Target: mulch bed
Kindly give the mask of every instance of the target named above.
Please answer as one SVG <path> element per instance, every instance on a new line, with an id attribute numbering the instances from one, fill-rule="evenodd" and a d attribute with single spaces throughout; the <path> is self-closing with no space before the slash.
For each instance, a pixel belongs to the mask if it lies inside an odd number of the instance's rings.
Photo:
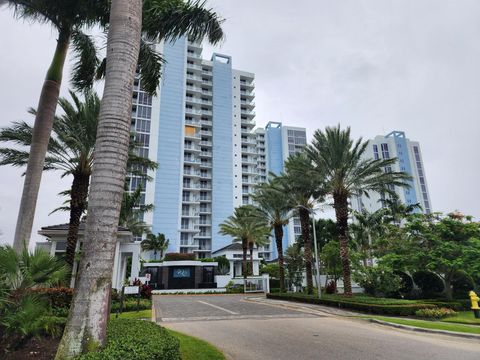
<path id="1" fill-rule="evenodd" d="M 25 343 L 23 347 L 15 351 L 11 352 L 5 352 L 0 346 L 0 360 L 21 360 L 25 359 L 46 360 L 50 360 L 54 359 L 55 355 L 60 339 L 57 339 L 42 337 L 38 338 L 32 338 Z"/>

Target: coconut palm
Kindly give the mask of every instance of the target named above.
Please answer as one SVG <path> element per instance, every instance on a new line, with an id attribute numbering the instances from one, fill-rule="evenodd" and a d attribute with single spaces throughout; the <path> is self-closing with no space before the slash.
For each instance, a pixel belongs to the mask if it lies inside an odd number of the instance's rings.
<path id="1" fill-rule="evenodd" d="M 106 71 L 106 59 L 100 61 L 97 55 L 97 51 L 93 38 L 82 31 L 98 24 L 105 30 L 109 28 L 110 0 L 67 0 L 61 1 L 39 0 L 3 0 L 0 5 L 5 4 L 13 8 L 16 17 L 49 24 L 58 32 L 57 46 L 41 91 L 34 127 L 32 143 L 17 222 L 13 247 L 18 251 L 22 250 L 24 243 L 28 243 L 30 238 L 43 168 L 61 85 L 65 59 L 70 45 L 76 53 L 76 61 L 73 68 L 72 82 L 76 89 L 87 89 L 91 87 L 95 79 L 103 76 Z M 164 0 L 148 0 L 143 2 L 143 34 L 139 50 L 141 55 L 138 65 L 141 74 L 144 90 L 151 94 L 155 93 L 159 82 L 161 67 L 163 60 L 160 54 L 156 53 L 150 43 L 163 40 L 173 40 L 185 35 L 194 40 L 202 40 L 206 35 L 212 44 L 221 40 L 223 36 L 221 25 L 222 21 L 211 9 L 205 9 L 204 1 Z"/>
<path id="2" fill-rule="evenodd" d="M 161 253 L 160 254 L 160 260 L 163 259 L 164 252 L 168 249 L 169 243 L 169 239 L 166 239 L 164 234 L 160 233 L 156 235 L 149 233 L 144 240 L 141 241 L 141 247 L 143 251 L 154 251 L 154 260 L 157 260 L 157 252 Z"/>
<path id="3" fill-rule="evenodd" d="M 233 215 L 227 218 L 224 222 L 220 224 L 220 229 L 219 233 L 222 235 L 228 235 L 233 237 L 235 242 L 241 242 L 243 254 L 242 271 L 245 283 L 247 278 L 248 269 L 247 264 L 247 252 L 249 248 L 249 244 L 258 241 L 257 239 L 261 239 L 269 236 L 270 230 L 266 223 L 258 214 L 256 208 L 251 205 L 246 205 L 235 208 Z"/>
<path id="4" fill-rule="evenodd" d="M 16 228 L 13 247 L 19 252 L 23 250 L 24 244 L 28 244 L 30 238 L 42 172 L 59 96 L 64 64 L 69 46 L 73 47 L 77 57 L 77 61 L 74 67 L 80 71 L 97 66 L 95 57 L 91 57 L 91 50 L 93 46 L 93 41 L 83 30 L 105 20 L 105 15 L 108 4 L 108 0 L 73 0 L 59 1 L 37 0 L 7 0 L 2 2 L 14 9 L 14 15 L 18 18 L 48 24 L 58 33 L 57 44 L 52 61 L 43 84 L 36 113 L 30 152 L 26 171 L 23 191 Z"/>
<path id="5" fill-rule="evenodd" d="M 277 178 L 282 184 L 285 194 L 288 194 L 291 206 L 299 216 L 301 225 L 301 239 L 303 240 L 307 288 L 307 293 L 312 295 L 313 291 L 312 264 L 312 252 L 310 234 L 310 215 L 312 211 L 319 194 L 319 189 L 322 183 L 322 178 L 318 172 L 314 171 L 310 159 L 303 153 L 298 153 L 291 156 L 284 163 L 285 171 L 281 176 Z"/>
<path id="6" fill-rule="evenodd" d="M 124 191 L 119 220 L 119 225 L 128 228 L 132 232 L 134 236 L 141 236 L 149 230 L 148 226 L 142 219 L 144 213 L 152 211 L 154 207 L 153 204 L 142 204 L 141 201 L 143 188 L 139 187 L 133 192 Z"/>
<path id="7" fill-rule="evenodd" d="M 152 33 L 146 36 L 172 40 L 186 34 L 194 40 L 200 40 L 207 35 L 210 42 L 220 41 L 223 34 L 216 18 L 205 16 L 205 12 L 196 12 L 198 22 L 194 22 L 192 16 L 188 17 L 181 11 L 175 13 L 175 6 L 190 9 L 188 5 L 193 3 L 176 0 L 168 1 L 113 0 L 111 4 L 105 68 L 105 83 L 95 150 L 95 164 L 92 174 L 92 184 L 89 199 L 85 243 L 76 290 L 63 336 L 57 352 L 57 359 L 71 358 L 81 353 L 103 346 L 105 342 L 106 326 L 108 320 L 111 279 L 116 241 L 116 234 L 123 194 L 128 154 L 133 83 L 137 67 L 142 31 L 142 19 L 151 26 Z M 159 22 L 159 16 L 152 18 L 155 13 L 159 15 L 171 14 Z M 194 2 L 201 8 L 203 3 Z"/>
<path id="8" fill-rule="evenodd" d="M 373 238 L 377 237 L 385 232 L 385 217 L 386 213 L 385 209 L 380 209 L 372 213 L 368 212 L 364 210 L 360 212 L 353 212 L 353 214 L 355 221 L 351 226 L 355 241 L 360 248 L 363 257 L 364 267 L 368 266 L 368 259 L 371 259 L 371 253 Z"/>
<path id="9" fill-rule="evenodd" d="M 312 143 L 306 147 L 306 152 L 318 172 L 324 176 L 323 193 L 333 197 L 333 201 L 339 234 L 340 252 L 343 269 L 344 292 L 346 296 L 351 296 L 352 292 L 351 288 L 350 265 L 348 246 L 348 235 L 349 197 L 363 195 L 368 196 L 369 191 L 388 194 L 392 194 L 395 186 L 407 187 L 410 178 L 406 173 L 391 171 L 391 166 L 395 164 L 396 159 L 365 159 L 364 154 L 369 142 L 363 142 L 361 138 L 354 142 L 350 135 L 350 128 L 343 130 L 338 126 L 336 127 L 327 127 L 325 131 L 317 130 L 314 134 Z"/>
<path id="10" fill-rule="evenodd" d="M 284 232 L 283 227 L 287 225 L 292 215 L 292 208 L 289 199 L 282 190 L 281 183 L 273 178 L 267 182 L 256 187 L 253 198 L 258 209 L 258 212 L 269 225 L 274 234 L 278 257 L 279 271 L 280 289 L 281 293 L 285 291 L 285 274 L 283 248 L 283 238 Z"/>
<path id="11" fill-rule="evenodd" d="M 100 99 L 94 92 L 87 92 L 83 101 L 74 93 L 70 91 L 71 102 L 66 98 L 59 98 L 59 104 L 64 114 L 56 117 L 53 126 L 53 135 L 50 140 L 44 166 L 44 171 L 57 170 L 62 172 L 62 177 L 71 175 L 73 179 L 70 190 L 63 193 L 69 197 L 68 206 L 58 209 L 69 211 L 70 216 L 65 259 L 69 266 L 73 267 L 75 253 L 78 237 L 78 231 L 81 217 L 86 209 L 90 178 L 94 161 L 93 155 L 97 130 L 100 105 Z M 33 127 L 25 122 L 15 122 L 12 126 L 0 130 L 0 142 L 10 142 L 25 147 L 31 146 Z M 29 158 L 29 152 L 21 148 L 0 148 L 0 165 L 26 166 Z M 136 155 L 134 144 L 132 141 L 129 156 L 129 168 L 140 166 L 150 169 L 156 169 L 156 163 Z M 29 109 L 30 114 L 36 114 L 35 109 Z"/>

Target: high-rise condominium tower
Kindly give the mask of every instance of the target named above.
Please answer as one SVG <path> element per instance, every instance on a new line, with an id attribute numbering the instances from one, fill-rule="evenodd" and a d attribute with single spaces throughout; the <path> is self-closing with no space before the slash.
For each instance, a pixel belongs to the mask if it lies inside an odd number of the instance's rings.
<path id="1" fill-rule="evenodd" d="M 424 213 L 431 213 L 431 204 L 421 152 L 419 143 L 406 138 L 405 133 L 400 131 L 393 131 L 385 136 L 377 136 L 369 142 L 365 157 L 377 159 L 381 158 L 386 159 L 395 157 L 399 160 L 393 166 L 385 171 L 401 171 L 405 172 L 411 176 L 410 188 L 405 188 L 395 187 L 395 191 L 400 201 L 406 205 L 420 204 Z M 369 198 L 364 196 L 352 199 L 352 205 L 355 210 L 359 211 L 363 209 L 369 212 L 373 212 L 381 208 L 383 203 L 381 194 L 372 193 Z"/>

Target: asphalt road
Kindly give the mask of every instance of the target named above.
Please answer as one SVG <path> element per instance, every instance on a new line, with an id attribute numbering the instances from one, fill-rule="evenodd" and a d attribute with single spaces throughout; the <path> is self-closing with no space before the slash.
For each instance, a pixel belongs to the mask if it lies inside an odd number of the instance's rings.
<path id="1" fill-rule="evenodd" d="M 161 325 L 201 338 L 215 345 L 225 353 L 228 359 L 243 360 L 257 359 L 288 360 L 292 359 L 359 360 L 385 359 L 392 360 L 459 360 L 480 359 L 480 344 L 478 340 L 431 334 L 415 333 L 382 326 L 320 312 L 311 314 L 295 310 L 295 306 L 286 308 L 244 301 L 242 296 L 220 296 L 167 296 L 155 297 L 154 302 L 156 310 L 157 320 Z"/>

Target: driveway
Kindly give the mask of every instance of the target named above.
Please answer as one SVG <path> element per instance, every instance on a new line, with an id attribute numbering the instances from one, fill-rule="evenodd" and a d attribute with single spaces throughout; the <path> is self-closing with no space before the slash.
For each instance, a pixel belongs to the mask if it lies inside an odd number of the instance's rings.
<path id="1" fill-rule="evenodd" d="M 466 339 L 440 335 L 414 333 L 373 324 L 341 316 L 341 313 L 327 313 L 320 308 L 290 305 L 286 306 L 273 300 L 267 300 L 263 298 L 249 299 L 242 295 L 213 295 L 211 296 L 155 296 L 154 301 L 157 322 L 163 326 L 201 338 L 215 345 L 225 353 L 228 359 L 245 360 L 261 359 L 284 360 L 296 359 L 301 360 L 315 359 L 336 360 L 362 359 L 437 360 L 467 360 L 480 359 L 480 345 L 477 340 Z"/>

